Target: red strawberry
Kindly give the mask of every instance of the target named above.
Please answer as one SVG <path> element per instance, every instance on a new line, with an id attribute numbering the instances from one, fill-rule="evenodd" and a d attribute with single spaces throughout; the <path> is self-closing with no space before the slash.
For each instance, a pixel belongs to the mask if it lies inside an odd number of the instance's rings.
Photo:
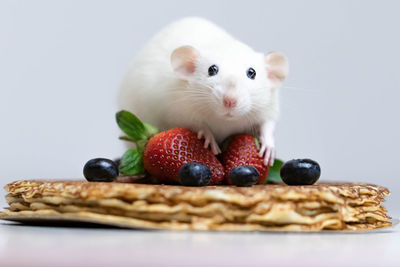
<path id="1" fill-rule="evenodd" d="M 189 129 L 181 128 L 175 128 L 155 135 L 150 139 L 145 148 L 143 160 L 145 169 L 152 175 L 164 181 L 179 183 L 178 172 L 183 164 L 190 162 L 197 162 L 209 166 L 212 176 L 210 184 L 216 184 L 220 183 L 224 176 L 224 172 L 222 164 L 217 159 L 210 150 L 206 149 L 202 141 L 197 138 L 197 134 Z"/>
<path id="2" fill-rule="evenodd" d="M 269 167 L 264 165 L 263 162 L 264 159 L 258 155 L 258 142 L 254 136 L 246 134 L 240 134 L 231 137 L 225 141 L 224 148 L 225 148 L 222 155 L 222 162 L 225 169 L 225 180 L 228 184 L 232 184 L 229 178 L 229 173 L 234 167 L 248 165 L 255 167 L 258 171 L 260 175 L 257 183 L 260 184 L 264 183 L 268 175 Z"/>
<path id="3" fill-rule="evenodd" d="M 122 175 L 135 175 L 142 174 L 146 171 L 153 176 L 166 183 L 179 183 L 178 173 L 182 165 L 189 162 L 196 162 L 207 166 L 211 172 L 211 179 L 210 184 L 217 184 L 221 182 L 224 177 L 224 170 L 222 165 L 210 150 L 204 148 L 203 141 L 197 138 L 197 134 L 188 129 L 180 128 L 176 128 L 158 133 L 158 130 L 152 126 L 142 122 L 134 115 L 127 111 L 121 111 L 117 113 L 117 122 L 122 131 L 128 135 L 120 139 L 135 142 L 137 149 L 130 149 L 123 155 L 119 169 Z"/>

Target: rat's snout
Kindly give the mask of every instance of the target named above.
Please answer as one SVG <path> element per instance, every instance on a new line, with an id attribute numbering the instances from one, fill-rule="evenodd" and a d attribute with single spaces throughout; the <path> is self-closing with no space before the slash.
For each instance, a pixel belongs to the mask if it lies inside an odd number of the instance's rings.
<path id="1" fill-rule="evenodd" d="M 237 99 L 231 96 L 225 95 L 223 98 L 223 105 L 227 108 L 233 108 L 237 106 Z"/>
<path id="2" fill-rule="evenodd" d="M 231 112 L 232 110 L 238 106 L 237 87 L 237 81 L 236 77 L 232 76 L 225 78 L 224 85 L 224 91 L 222 99 L 222 102 L 223 106 Z"/>

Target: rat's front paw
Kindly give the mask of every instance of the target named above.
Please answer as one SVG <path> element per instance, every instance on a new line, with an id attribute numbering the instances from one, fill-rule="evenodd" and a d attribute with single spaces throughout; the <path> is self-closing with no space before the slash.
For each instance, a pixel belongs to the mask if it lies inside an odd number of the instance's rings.
<path id="1" fill-rule="evenodd" d="M 202 130 L 198 131 L 197 135 L 198 139 L 203 139 L 204 137 L 204 148 L 208 148 L 209 146 L 211 147 L 211 151 L 216 155 L 221 153 L 221 151 L 212 133 L 208 129 L 206 130 Z"/>
<path id="2" fill-rule="evenodd" d="M 260 140 L 261 146 L 259 151 L 259 155 L 260 157 L 264 157 L 264 165 L 269 166 L 267 165 L 271 166 L 274 164 L 275 154 L 275 147 L 274 142 L 272 137 L 262 137 L 261 135 Z"/>

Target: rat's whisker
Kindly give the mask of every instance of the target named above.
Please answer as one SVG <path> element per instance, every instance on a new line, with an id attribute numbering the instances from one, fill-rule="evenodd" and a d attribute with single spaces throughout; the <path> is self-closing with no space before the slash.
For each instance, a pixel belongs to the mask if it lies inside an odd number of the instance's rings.
<path id="1" fill-rule="evenodd" d="M 306 88 L 295 87 L 289 86 L 282 86 L 283 89 L 287 89 L 291 90 L 304 92 L 311 93 L 320 93 L 320 91 L 308 89 Z"/>

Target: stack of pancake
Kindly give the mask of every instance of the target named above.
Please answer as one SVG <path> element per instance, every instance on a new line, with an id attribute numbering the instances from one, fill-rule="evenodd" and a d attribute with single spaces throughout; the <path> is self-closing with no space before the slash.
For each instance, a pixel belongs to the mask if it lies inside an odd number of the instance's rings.
<path id="1" fill-rule="evenodd" d="M 41 181 L 27 180 L 13 182 L 4 188 L 9 192 L 6 197 L 9 207 L 0 214 L 1 219 L 23 222 L 52 221 L 62 221 L 85 222 L 132 228 L 180 230 L 264 231 L 309 231 L 332 230 L 366 230 L 391 226 L 385 209 L 381 204 L 389 193 L 388 189 L 377 185 L 358 183 L 319 183 L 310 186 L 260 185 L 249 187 L 219 186 L 194 187 L 117 183 L 104 183 L 80 181 Z"/>

